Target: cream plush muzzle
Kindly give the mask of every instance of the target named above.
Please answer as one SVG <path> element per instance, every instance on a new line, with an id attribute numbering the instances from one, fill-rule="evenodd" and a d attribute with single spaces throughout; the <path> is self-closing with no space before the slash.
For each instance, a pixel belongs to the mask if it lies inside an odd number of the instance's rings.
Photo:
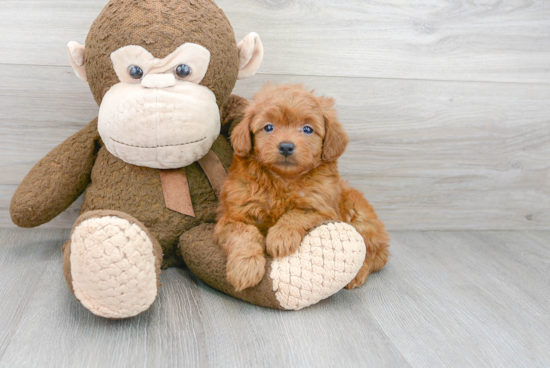
<path id="1" fill-rule="evenodd" d="M 149 52 L 138 46 L 126 46 L 114 52 L 111 56 L 115 70 L 120 81 L 107 92 L 101 103 L 98 121 L 98 131 L 108 151 L 129 164 L 159 169 L 173 169 L 187 166 L 197 161 L 206 155 L 219 135 L 221 126 L 220 117 L 215 95 L 211 90 L 199 84 L 206 74 L 210 59 L 210 52 L 202 46 L 188 43 L 181 46 L 173 53 L 163 59 L 154 58 Z M 191 74 L 182 80 L 174 75 L 175 68 L 183 63 L 191 68 Z M 128 70 L 132 66 L 136 66 L 143 70 L 143 78 L 135 80 L 131 77 Z"/>
<path id="2" fill-rule="evenodd" d="M 175 86 L 168 88 L 145 88 L 138 84 L 117 84 L 109 90 L 101 104 L 98 123 L 98 131 L 108 151 L 124 161 L 134 165 L 160 169 L 170 169 L 188 166 L 206 155 L 220 133 L 220 118 L 215 96 L 208 88 L 189 82 L 179 82 Z"/>

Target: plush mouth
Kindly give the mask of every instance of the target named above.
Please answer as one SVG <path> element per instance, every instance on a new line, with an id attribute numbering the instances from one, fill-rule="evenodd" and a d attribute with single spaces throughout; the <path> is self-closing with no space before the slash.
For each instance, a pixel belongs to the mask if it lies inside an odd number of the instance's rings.
<path id="1" fill-rule="evenodd" d="M 158 148 L 171 147 L 183 146 L 192 144 L 200 142 L 206 140 L 206 137 L 203 138 L 195 141 L 185 143 L 170 145 L 147 146 L 141 146 L 133 145 L 121 142 L 116 140 L 111 137 L 110 138 L 112 141 L 125 146 L 132 147 L 150 149 Z"/>

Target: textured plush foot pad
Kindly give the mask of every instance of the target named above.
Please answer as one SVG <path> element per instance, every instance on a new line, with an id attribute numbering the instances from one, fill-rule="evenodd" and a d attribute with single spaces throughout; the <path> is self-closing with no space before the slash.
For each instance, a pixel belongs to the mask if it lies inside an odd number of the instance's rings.
<path id="1" fill-rule="evenodd" d="M 344 223 L 333 223 L 317 227 L 305 237 L 297 253 L 290 256 L 274 260 L 272 264 L 271 278 L 273 282 L 273 289 L 280 304 L 284 309 L 297 310 L 310 306 L 334 294 L 346 286 L 355 277 L 362 266 L 366 256 L 366 247 L 361 236 L 351 225 Z"/>
<path id="2" fill-rule="evenodd" d="M 132 317 L 148 309 L 155 299 L 157 294 L 157 278 L 155 268 L 155 260 L 152 241 L 139 226 L 119 217 L 109 216 L 86 219 L 74 229 L 71 238 L 71 253 L 70 257 L 72 281 L 75 295 L 86 308 L 96 315 L 108 318 L 125 318 Z"/>

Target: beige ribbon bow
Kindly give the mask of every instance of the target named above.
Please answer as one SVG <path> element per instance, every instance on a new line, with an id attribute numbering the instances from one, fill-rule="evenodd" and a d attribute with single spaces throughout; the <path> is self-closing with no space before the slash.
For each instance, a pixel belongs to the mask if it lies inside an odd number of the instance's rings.
<path id="1" fill-rule="evenodd" d="M 190 216 L 195 217 L 189 186 L 185 170 L 185 168 L 170 170 L 160 170 L 160 174 L 163 191 L 166 207 L 171 210 Z M 208 154 L 198 161 L 199 164 L 206 175 L 217 197 L 219 198 L 222 186 L 227 176 L 227 173 L 218 156 L 211 150 Z"/>

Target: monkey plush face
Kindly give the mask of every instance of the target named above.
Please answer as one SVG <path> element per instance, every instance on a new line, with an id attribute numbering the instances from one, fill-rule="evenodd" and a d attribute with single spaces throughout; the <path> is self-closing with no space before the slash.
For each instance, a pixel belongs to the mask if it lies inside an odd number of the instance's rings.
<path id="1" fill-rule="evenodd" d="M 114 68 L 120 81 L 105 94 L 101 103 L 98 124 L 98 130 L 107 149 L 126 162 L 136 165 L 164 169 L 176 168 L 189 165 L 205 156 L 220 133 L 220 117 L 215 95 L 210 89 L 200 84 L 208 69 L 211 53 L 205 48 L 196 44 L 186 43 L 165 58 L 159 59 L 140 46 L 126 46 L 111 54 Z"/>
<path id="2" fill-rule="evenodd" d="M 184 167 L 204 157 L 220 133 L 220 112 L 237 79 L 252 76 L 258 68 L 263 57 L 263 48 L 258 35 L 251 33 L 237 45 L 232 28 L 222 11 L 210 0 L 111 0 L 93 24 L 84 47 L 75 42 L 68 44 L 70 60 L 77 75 L 88 82 L 96 100 L 100 106 L 98 130 L 107 150 L 127 163 L 159 169 L 170 169 Z"/>

